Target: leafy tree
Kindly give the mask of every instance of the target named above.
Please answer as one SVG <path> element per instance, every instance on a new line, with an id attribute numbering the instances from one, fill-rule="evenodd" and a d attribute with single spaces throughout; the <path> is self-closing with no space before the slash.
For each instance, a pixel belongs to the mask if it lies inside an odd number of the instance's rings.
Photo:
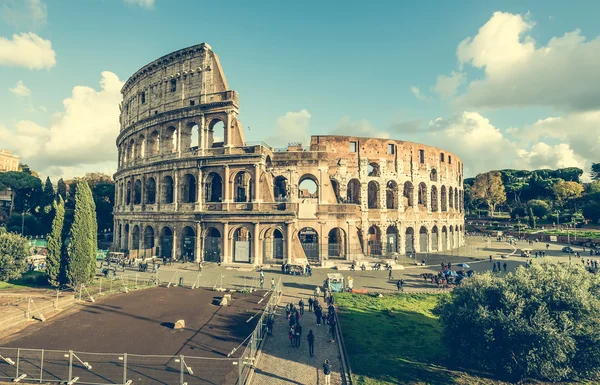
<path id="1" fill-rule="evenodd" d="M 23 215 L 20 213 L 18 214 L 14 214 L 7 220 L 6 226 L 8 231 L 21 234 L 22 230 L 24 236 L 36 236 L 43 235 L 47 234 L 47 230 L 36 216 L 29 214 L 25 214 L 23 219 Z"/>
<path id="2" fill-rule="evenodd" d="M 593 163 L 591 167 L 591 177 L 593 180 L 598 181 L 600 180 L 600 163 Z"/>
<path id="3" fill-rule="evenodd" d="M 29 210 L 33 212 L 38 205 L 39 199 L 42 193 L 42 184 L 40 179 L 26 172 L 17 172 L 13 171 L 0 173 L 0 190 L 4 190 L 10 187 L 13 191 L 13 202 L 11 202 L 11 212 L 14 211 L 21 212 Z"/>
<path id="4" fill-rule="evenodd" d="M 14 233 L 8 233 L 0 233 L 0 281 L 6 281 L 20 278 L 26 267 L 26 263 L 28 242 L 26 238 Z"/>
<path id="5" fill-rule="evenodd" d="M 600 180 L 596 181 L 594 181 L 590 183 L 585 186 L 585 193 L 587 196 L 592 195 L 599 193 L 600 193 Z"/>
<path id="6" fill-rule="evenodd" d="M 39 173 L 33 170 L 26 164 L 19 164 L 19 168 L 18 171 L 21 172 L 22 172 L 35 177 L 39 179 Z"/>
<path id="7" fill-rule="evenodd" d="M 47 177 L 43 188 L 43 200 L 42 204 L 45 206 L 48 205 L 52 205 L 55 199 L 55 193 L 53 185 L 49 177 Z"/>
<path id="8" fill-rule="evenodd" d="M 568 200 L 581 197 L 583 190 L 583 186 L 576 182 L 567 182 L 562 180 L 553 185 L 553 190 L 557 200 L 560 204 L 564 204 Z"/>
<path id="9" fill-rule="evenodd" d="M 546 263 L 534 264 L 529 268 L 521 267 L 504 277 L 486 273 L 473 277 L 441 299 L 436 309 L 443 327 L 444 341 L 453 352 L 451 357 L 457 364 L 508 376 L 512 379 L 533 378 L 552 381 L 585 379 L 596 380 L 600 378 L 600 334 L 596 332 L 600 327 L 600 276 L 590 273 L 580 264 L 571 265 Z"/>
<path id="10" fill-rule="evenodd" d="M 566 181 L 570 181 L 580 183 L 580 178 L 583 174 L 583 170 L 579 168 L 575 167 L 570 167 L 568 168 L 558 169 L 553 172 L 552 177 L 562 179 Z"/>
<path id="11" fill-rule="evenodd" d="M 68 268 L 67 270 L 69 285 L 75 287 L 89 282 L 95 274 L 95 260 L 97 248 L 97 229 L 95 207 L 90 189 L 86 182 L 79 181 L 76 186 L 74 220 L 69 233 L 70 242 L 68 246 Z"/>
<path id="12" fill-rule="evenodd" d="M 64 202 L 61 196 L 59 194 L 58 201 L 54 202 L 53 206 L 55 215 L 52 224 L 52 233 L 48 236 L 48 240 L 46 264 L 46 270 L 49 284 L 54 287 L 57 287 L 66 282 L 61 282 L 61 278 L 64 278 L 64 274 L 61 274 L 61 270 L 65 268 L 61 265 L 63 261 L 63 235 L 64 217 L 65 211 L 64 206 Z"/>
<path id="13" fill-rule="evenodd" d="M 500 172 L 496 171 L 491 171 L 487 173 L 477 175 L 471 189 L 471 199 L 483 202 L 488 206 L 492 217 L 494 213 L 496 206 L 505 202 L 506 200 L 506 195 Z"/>
<path id="14" fill-rule="evenodd" d="M 532 212 L 534 216 L 541 219 L 543 218 L 550 212 L 550 208 L 548 204 L 544 201 L 540 200 L 530 200 L 527 204 L 528 209 L 529 208 L 530 212 Z"/>
<path id="15" fill-rule="evenodd" d="M 57 194 L 61 196 L 63 200 L 66 200 L 67 196 L 67 186 L 63 179 L 61 177 L 57 183 Z"/>
<path id="16" fill-rule="evenodd" d="M 537 228 L 536 227 L 536 216 L 535 216 L 532 208 L 530 206 L 529 211 L 529 226 L 533 229 Z"/>

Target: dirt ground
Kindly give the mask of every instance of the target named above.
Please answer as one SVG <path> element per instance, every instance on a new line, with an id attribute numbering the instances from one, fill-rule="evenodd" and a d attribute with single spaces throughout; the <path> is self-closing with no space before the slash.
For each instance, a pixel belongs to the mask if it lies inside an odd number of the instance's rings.
<path id="1" fill-rule="evenodd" d="M 41 355 L 39 351 L 21 350 L 20 372 L 26 372 L 30 378 L 39 378 L 42 371 L 44 380 L 68 379 L 68 358 L 64 351 L 91 352 L 95 354 L 77 353 L 73 361 L 73 376 L 79 376 L 81 382 L 106 384 L 123 382 L 123 365 L 127 364 L 127 379 L 136 384 L 161 384 L 170 385 L 180 383 L 180 368 L 186 365 L 192 369 L 193 375 L 185 370 L 184 380 L 191 384 L 236 384 L 239 369 L 238 360 L 227 359 L 227 355 L 247 337 L 255 327 L 259 317 L 247 322 L 250 317 L 262 309 L 268 298 L 258 305 L 265 292 L 256 292 L 247 295 L 234 293 L 232 303 L 226 307 L 216 306 L 213 301 L 222 297 L 222 293 L 198 289 L 194 290 L 177 287 L 168 288 L 160 287 L 110 297 L 56 317 L 45 323 L 33 325 L 9 337 L 0 343 L 2 354 L 8 352 L 5 348 L 49 349 L 44 352 L 44 367 L 40 367 Z M 15 368 L 1 361 L 0 366 L 0 377 L 13 376 Z M 171 326 L 179 319 L 185 320 L 186 328 L 175 331 Z M 92 365 L 91 371 L 86 369 L 77 358 Z M 230 358 L 239 358 L 244 348 L 240 348 Z M 184 362 L 171 357 L 184 355 Z"/>

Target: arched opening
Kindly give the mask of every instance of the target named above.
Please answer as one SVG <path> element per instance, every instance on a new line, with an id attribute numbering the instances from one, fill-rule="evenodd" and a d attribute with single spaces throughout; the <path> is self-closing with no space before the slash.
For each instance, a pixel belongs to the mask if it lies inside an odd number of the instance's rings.
<path id="1" fill-rule="evenodd" d="M 145 194 L 145 198 L 146 204 L 155 204 L 156 202 L 156 183 L 155 178 L 151 177 L 146 180 Z"/>
<path id="2" fill-rule="evenodd" d="M 154 231 L 153 227 L 147 225 L 144 231 L 144 249 L 153 249 L 155 246 L 155 238 Z"/>
<path id="3" fill-rule="evenodd" d="M 425 226 L 421 226 L 419 232 L 419 249 L 421 253 L 425 253 L 428 252 L 428 235 L 427 230 Z"/>
<path id="4" fill-rule="evenodd" d="M 191 174 L 185 174 L 182 179 L 182 196 L 181 198 L 183 203 L 194 203 L 198 200 L 196 198 L 197 191 L 197 187 L 196 178 Z"/>
<path id="5" fill-rule="evenodd" d="M 161 189 L 162 195 L 161 199 L 161 203 L 170 204 L 174 202 L 174 183 L 172 177 L 168 176 L 164 176 L 162 182 Z"/>
<path id="6" fill-rule="evenodd" d="M 441 233 L 442 238 L 442 242 L 441 251 L 444 251 L 448 249 L 448 234 L 446 226 L 443 226 L 442 229 L 442 235 Z"/>
<path id="7" fill-rule="evenodd" d="M 245 227 L 239 227 L 234 231 L 233 236 L 233 261 L 241 263 L 250 263 L 252 255 L 251 242 L 251 234 L 249 230 Z"/>
<path id="8" fill-rule="evenodd" d="M 160 142 L 160 138 L 159 134 L 157 130 L 154 130 L 150 135 L 148 139 L 148 148 L 149 156 L 153 156 L 159 154 Z"/>
<path id="9" fill-rule="evenodd" d="M 455 240 L 454 245 L 455 247 L 459 247 L 460 245 L 460 236 L 459 229 L 458 225 L 455 225 L 455 234 L 454 232 Z"/>
<path id="10" fill-rule="evenodd" d="M 134 139 L 131 139 L 129 145 L 129 158 L 130 162 L 132 162 L 136 160 L 136 147 Z"/>
<path id="11" fill-rule="evenodd" d="M 348 184 L 347 189 L 347 203 L 352 204 L 360 204 L 361 202 L 361 185 L 359 180 L 357 179 L 351 179 Z"/>
<path id="12" fill-rule="evenodd" d="M 454 199 L 455 201 L 454 206 L 455 210 L 458 210 L 459 208 L 459 201 L 458 190 L 456 187 L 454 190 Z"/>
<path id="13" fill-rule="evenodd" d="M 435 185 L 431 187 L 431 208 L 432 212 L 437 212 L 439 208 L 438 205 L 438 195 L 437 188 Z"/>
<path id="14" fill-rule="evenodd" d="M 319 262 L 318 234 L 316 230 L 310 227 L 306 227 L 301 229 L 298 233 L 298 237 L 302 246 L 304 252 L 309 262 Z"/>
<path id="15" fill-rule="evenodd" d="M 380 208 L 379 201 L 379 185 L 378 183 L 374 181 L 370 181 L 368 184 L 368 208 L 371 209 L 375 209 Z"/>
<path id="16" fill-rule="evenodd" d="M 381 230 L 376 226 L 374 225 L 369 228 L 368 233 L 369 234 L 368 239 L 369 255 L 382 255 L 381 234 Z"/>
<path id="17" fill-rule="evenodd" d="M 265 163 L 267 171 L 271 171 L 270 169 L 274 168 L 273 167 L 272 159 L 271 159 L 270 155 L 267 155 L 265 159 Z"/>
<path id="18" fill-rule="evenodd" d="M 449 190 L 449 208 L 452 209 L 454 208 L 454 192 L 453 188 L 450 187 Z"/>
<path id="19" fill-rule="evenodd" d="M 431 239 L 431 250 L 434 251 L 438 251 L 439 247 L 438 246 L 439 239 L 438 228 L 437 226 L 433 226 L 432 230 Z"/>
<path id="20" fill-rule="evenodd" d="M 196 260 L 195 249 L 195 232 L 193 228 L 189 226 L 185 226 L 183 230 L 181 238 L 181 251 L 184 261 L 189 262 L 193 262 Z"/>
<path id="21" fill-rule="evenodd" d="M 337 258 L 344 259 L 346 256 L 346 234 L 344 230 L 338 227 L 337 227 L 330 230 L 328 234 L 328 256 L 331 258 Z"/>
<path id="22" fill-rule="evenodd" d="M 135 182 L 134 187 L 134 204 L 137 205 L 141 204 L 142 189 L 142 185 L 140 180 L 138 178 Z"/>
<path id="23" fill-rule="evenodd" d="M 251 176 L 249 172 L 244 171 L 240 171 L 235 175 L 234 182 L 234 202 L 250 202 L 252 199 L 252 189 L 253 181 Z"/>
<path id="24" fill-rule="evenodd" d="M 283 263 L 284 253 L 283 232 L 276 228 L 270 228 L 265 231 L 263 242 L 263 263 L 274 263 L 279 264 Z"/>
<path id="25" fill-rule="evenodd" d="M 459 192 L 459 211 L 462 212 L 463 212 L 464 206 L 464 192 L 465 191 L 461 190 Z"/>
<path id="26" fill-rule="evenodd" d="M 314 199 L 318 198 L 319 193 L 317 180 L 314 176 L 310 175 L 306 175 L 301 178 L 299 184 L 299 198 L 304 199 Z"/>
<path id="27" fill-rule="evenodd" d="M 274 180 L 274 197 L 276 202 L 287 202 L 289 199 L 289 187 L 288 180 L 283 176 L 277 176 Z"/>
<path id="28" fill-rule="evenodd" d="M 140 230 L 139 226 L 135 225 L 132 230 L 132 243 L 130 249 L 133 250 L 138 250 L 140 247 Z"/>
<path id="29" fill-rule="evenodd" d="M 138 146 L 137 150 L 137 154 L 140 159 L 142 159 L 145 157 L 146 151 L 146 140 L 144 135 L 140 135 L 138 138 L 137 145 Z"/>
<path id="30" fill-rule="evenodd" d="M 340 190 L 339 184 L 338 181 L 332 178 L 330 178 L 330 182 L 335 196 L 336 198 L 336 203 L 341 203 Z"/>
<path id="31" fill-rule="evenodd" d="M 223 189 L 223 185 L 221 176 L 217 173 L 211 172 L 207 177 L 205 185 L 205 198 L 206 202 L 222 202 L 223 198 L 222 193 Z"/>
<path id="32" fill-rule="evenodd" d="M 387 182 L 386 189 L 386 208 L 389 209 L 397 209 L 398 207 L 398 186 L 396 182 L 392 180 L 391 180 Z"/>
<path id="33" fill-rule="evenodd" d="M 406 207 L 410 207 L 414 206 L 414 193 L 413 186 L 411 182 L 408 181 L 404 183 L 403 195 L 404 199 L 404 206 Z"/>
<path id="34" fill-rule="evenodd" d="M 398 230 L 396 226 L 392 225 L 387 228 L 386 233 L 386 249 L 387 253 L 398 253 L 399 249 L 399 235 Z"/>
<path id="35" fill-rule="evenodd" d="M 368 172 L 368 176 L 373 177 L 379 177 L 380 175 L 380 169 L 379 164 L 375 162 L 371 162 L 368 166 L 367 170 Z"/>
<path id="36" fill-rule="evenodd" d="M 420 206 L 427 207 L 427 187 L 425 183 L 421 182 L 418 186 L 418 205 Z"/>
<path id="37" fill-rule="evenodd" d="M 177 145 L 178 137 L 177 128 L 173 126 L 169 126 L 164 132 L 164 140 L 161 141 L 164 145 L 162 152 L 164 153 L 170 153 L 177 152 Z"/>
<path id="38" fill-rule="evenodd" d="M 123 247 L 125 250 L 129 250 L 129 224 L 125 224 L 124 231 Z"/>
<path id="39" fill-rule="evenodd" d="M 126 205 L 130 205 L 131 204 L 132 186 L 131 181 L 127 181 L 126 194 Z"/>
<path id="40" fill-rule="evenodd" d="M 215 227 L 211 227 L 206 230 L 204 241 L 204 260 L 208 262 L 221 262 L 221 234 Z"/>
<path id="41" fill-rule="evenodd" d="M 208 142 L 207 144 L 208 148 L 214 148 L 223 147 L 224 145 L 225 127 L 223 122 L 219 119 L 214 119 L 209 123 L 208 138 Z"/>
<path id="42" fill-rule="evenodd" d="M 436 169 L 432 169 L 430 172 L 430 181 L 435 182 L 437 182 L 437 173 Z"/>
<path id="43" fill-rule="evenodd" d="M 446 212 L 447 210 L 447 198 L 446 187 L 443 185 L 441 188 L 441 210 L 442 212 Z"/>
<path id="44" fill-rule="evenodd" d="M 173 232 L 171 228 L 166 226 L 161 229 L 160 236 L 160 257 L 167 258 L 174 258 L 173 247 Z"/>
<path id="45" fill-rule="evenodd" d="M 414 240 L 414 229 L 411 227 L 407 227 L 405 233 L 405 250 L 406 254 L 413 254 L 415 253 Z"/>
<path id="46" fill-rule="evenodd" d="M 199 126 L 194 122 L 188 122 L 185 126 L 181 134 L 181 142 L 182 150 L 186 151 L 190 151 L 198 149 L 199 135 Z"/>
<path id="47" fill-rule="evenodd" d="M 453 226 L 449 226 L 449 235 L 448 240 L 449 248 L 452 249 L 455 247 L 455 235 L 454 228 Z"/>

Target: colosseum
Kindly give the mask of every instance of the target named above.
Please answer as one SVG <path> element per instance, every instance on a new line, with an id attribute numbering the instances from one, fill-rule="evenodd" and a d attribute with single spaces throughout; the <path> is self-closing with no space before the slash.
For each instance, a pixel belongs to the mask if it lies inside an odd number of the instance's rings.
<path id="1" fill-rule="evenodd" d="M 231 264 L 324 263 L 328 260 L 359 260 L 367 257 L 450 251 L 463 244 L 463 214 L 462 162 L 455 154 L 426 145 L 398 140 L 326 135 L 311 136 L 310 143 L 291 143 L 285 148 L 274 148 L 265 143 L 247 143 L 239 116 L 239 94 L 229 88 L 218 57 L 208 44 L 203 43 L 168 54 L 143 67 L 130 77 L 123 86 L 120 121 L 121 130 L 116 141 L 119 155 L 116 182 L 114 247 L 136 256 L 152 256 Z"/>

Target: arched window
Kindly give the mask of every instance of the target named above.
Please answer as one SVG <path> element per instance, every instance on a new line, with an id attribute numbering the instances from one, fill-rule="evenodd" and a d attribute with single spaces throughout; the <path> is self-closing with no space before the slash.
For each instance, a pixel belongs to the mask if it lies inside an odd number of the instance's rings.
<path id="1" fill-rule="evenodd" d="M 387 182 L 386 189 L 386 208 L 389 209 L 397 209 L 398 207 L 398 186 L 396 182 L 392 180 L 391 180 Z"/>
<path id="2" fill-rule="evenodd" d="M 413 186 L 411 182 L 407 181 L 404 185 L 403 194 L 405 203 L 404 207 L 410 207 L 414 206 L 414 195 Z"/>
<path id="3" fill-rule="evenodd" d="M 138 137 L 137 146 L 138 146 L 137 150 L 137 154 L 138 158 L 142 159 L 145 158 L 146 150 L 146 139 L 144 135 L 142 134 Z"/>
<path id="4" fill-rule="evenodd" d="M 130 205 L 131 204 L 132 186 L 131 181 L 127 181 L 126 194 L 126 205 Z"/>
<path id="5" fill-rule="evenodd" d="M 194 122 L 188 122 L 185 126 L 181 134 L 181 146 L 183 151 L 190 151 L 198 149 L 199 138 L 199 126 Z"/>
<path id="6" fill-rule="evenodd" d="M 154 156 L 159 154 L 160 138 L 159 134 L 157 130 L 154 130 L 150 135 L 148 139 L 148 155 L 150 156 Z"/>
<path id="7" fill-rule="evenodd" d="M 361 187 L 360 181 L 357 179 L 351 179 L 348 184 L 347 189 L 347 203 L 352 204 L 360 204 Z"/>
<path id="8" fill-rule="evenodd" d="M 430 173 L 430 181 L 436 182 L 437 180 L 437 173 L 436 169 L 432 169 Z"/>
<path id="9" fill-rule="evenodd" d="M 222 179 L 220 175 L 212 171 L 208 176 L 206 180 L 205 189 L 205 198 L 206 202 L 222 202 L 223 198 L 222 196 L 223 186 Z"/>
<path id="10" fill-rule="evenodd" d="M 283 176 L 277 176 L 274 180 L 274 197 L 276 202 L 286 202 L 289 198 L 289 187 L 287 179 Z"/>
<path id="11" fill-rule="evenodd" d="M 174 201 L 174 183 L 172 177 L 168 176 L 165 176 L 162 181 L 161 189 L 162 195 L 162 200 L 161 198 L 162 203 L 169 204 L 173 203 Z"/>
<path id="12" fill-rule="evenodd" d="M 225 128 L 224 124 L 221 120 L 217 118 L 212 120 L 209 124 L 208 137 L 208 148 L 224 147 Z"/>
<path id="13" fill-rule="evenodd" d="M 146 204 L 155 204 L 156 202 L 156 183 L 155 178 L 151 177 L 146 180 L 145 195 Z"/>
<path id="14" fill-rule="evenodd" d="M 446 212 L 447 210 L 447 198 L 446 187 L 443 185 L 441 188 L 441 210 L 442 212 Z"/>
<path id="15" fill-rule="evenodd" d="M 177 145 L 178 137 L 177 128 L 173 126 L 169 126 L 164 132 L 164 140 L 162 140 L 163 149 L 162 150 L 163 153 L 168 153 L 177 152 Z"/>
<path id="16" fill-rule="evenodd" d="M 380 175 L 380 169 L 379 164 L 375 162 L 371 162 L 368 166 L 367 170 L 368 172 L 368 176 L 375 177 L 381 176 Z"/>
<path id="17" fill-rule="evenodd" d="M 182 196 L 181 198 L 183 203 L 196 203 L 196 195 L 197 189 L 196 178 L 191 174 L 185 174 L 182 180 Z"/>
<path id="18" fill-rule="evenodd" d="M 130 162 L 132 162 L 136 160 L 136 147 L 134 139 L 131 139 L 129 143 L 129 158 Z"/>
<path id="19" fill-rule="evenodd" d="M 374 181 L 370 181 L 368 184 L 368 208 L 371 209 L 375 209 L 380 208 L 379 201 L 379 185 L 378 183 Z"/>
<path id="20" fill-rule="evenodd" d="M 426 207 L 427 205 L 427 187 L 425 183 L 421 182 L 418 186 L 418 205 Z"/>
<path id="21" fill-rule="evenodd" d="M 136 205 L 141 204 L 142 186 L 141 182 L 138 178 L 135 182 L 134 187 L 134 204 Z"/>
<path id="22" fill-rule="evenodd" d="M 432 212 L 437 212 L 439 208 L 438 205 L 438 193 L 437 188 L 434 184 L 431 188 L 431 208 Z"/>
<path id="23" fill-rule="evenodd" d="M 252 187 L 253 181 L 251 176 L 249 172 L 243 171 L 239 171 L 236 175 L 234 179 L 234 202 L 250 202 L 252 199 Z"/>
<path id="24" fill-rule="evenodd" d="M 316 199 L 319 195 L 317 179 L 311 175 L 306 175 L 300 178 L 299 187 L 299 198 L 304 199 Z"/>
<path id="25" fill-rule="evenodd" d="M 426 227 L 422 226 L 421 227 L 419 231 L 419 250 L 421 253 L 426 252 L 428 252 L 428 233 Z"/>
<path id="26" fill-rule="evenodd" d="M 454 191 L 452 187 L 450 187 L 449 190 L 449 208 L 452 209 L 454 208 Z"/>

